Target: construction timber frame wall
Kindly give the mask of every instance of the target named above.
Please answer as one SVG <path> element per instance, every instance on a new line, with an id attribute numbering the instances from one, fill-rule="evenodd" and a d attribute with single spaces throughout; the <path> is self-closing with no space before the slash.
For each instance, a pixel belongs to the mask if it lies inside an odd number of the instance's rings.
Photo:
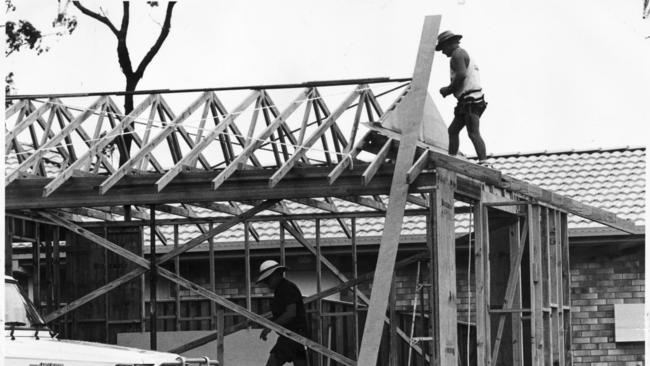
<path id="1" fill-rule="evenodd" d="M 187 91 L 183 95 L 201 94 L 177 116 L 163 95 L 171 92 L 149 92 L 131 114 L 124 116 L 110 94 L 39 96 L 16 96 L 6 113 L 6 153 L 14 155 L 19 166 L 6 171 L 6 215 L 63 228 L 71 235 L 80 236 L 129 262 L 133 267 L 111 281 L 47 314 L 46 321 L 53 321 L 123 285 L 149 274 L 151 346 L 156 349 L 156 282 L 162 278 L 212 301 L 217 314 L 214 323 L 220 345 L 226 333 L 246 326 L 246 322 L 224 329 L 223 308 L 291 339 L 338 364 L 376 366 L 384 326 L 389 325 L 391 354 L 396 355 L 398 337 L 411 341 L 404 331 L 397 327 L 389 307 L 401 229 L 408 201 L 428 217 L 427 251 L 420 258 L 428 262 L 430 343 L 426 350 L 413 344 L 412 349 L 434 365 L 457 365 L 459 361 L 456 300 L 455 213 L 471 213 L 475 219 L 473 255 L 476 286 L 477 364 L 570 365 L 567 217 L 568 212 L 634 234 L 636 226 L 609 213 L 486 168 L 449 156 L 435 147 L 418 141 L 440 16 L 426 17 L 412 80 L 374 79 Z M 259 237 L 254 227 L 255 220 L 278 221 L 286 231 L 342 282 L 339 286 L 319 292 L 306 301 L 315 301 L 371 278 L 373 282 L 370 297 L 356 290 L 355 302 L 368 305 L 359 352 L 345 356 L 325 346 L 322 338 L 311 340 L 275 324 L 265 315 L 253 313 L 248 302 L 244 307 L 161 266 L 219 234 L 243 224 L 246 236 Z M 355 236 L 347 220 L 376 216 L 386 217 L 375 272 L 349 279 L 322 254 L 317 239 L 305 238 L 298 221 L 333 217 L 353 243 Z M 158 226 L 181 223 L 198 225 L 201 234 L 159 256 L 153 244 L 148 259 L 84 228 L 80 216 L 102 220 L 108 228 L 117 214 L 130 224 L 150 225 L 150 243 L 167 242 Z M 225 92 L 244 89 L 249 93 L 230 113 L 215 92 Z M 302 89 L 282 112 L 269 96 L 274 89 L 290 92 L 297 87 Z M 331 113 L 324 100 L 351 84 L 354 88 Z M 115 144 L 128 159 L 116 168 L 105 151 Z M 293 213 L 285 201 L 298 203 L 323 213 Z M 381 107 L 378 97 L 402 90 L 386 110 Z M 357 204 L 357 212 L 338 212 L 337 199 Z M 125 152 L 121 136 L 127 132 L 134 137 L 133 151 Z M 387 119 L 401 121 L 402 133 L 382 127 Z M 174 221 L 156 219 L 157 211 L 185 218 Z M 41 238 L 34 238 L 34 261 L 40 262 Z M 252 117 L 249 124 L 236 124 L 236 118 L 248 111 Z M 375 93 L 372 88 L 401 81 L 398 87 Z M 98 96 L 87 108 L 77 108 L 86 98 Z M 196 214 L 197 206 L 214 214 L 207 218 Z M 188 131 L 192 117 L 199 121 L 194 134 Z M 55 252 L 58 244 L 55 229 L 49 239 Z M 303 108 L 303 118 L 291 119 L 298 108 Z M 6 240 L 6 253 L 11 256 L 11 240 Z M 390 356 L 389 365 L 397 365 L 398 359 Z M 360 123 L 365 110 L 369 123 Z M 319 90 L 337 88 L 330 94 Z M 256 123 L 261 116 L 266 125 Z"/>

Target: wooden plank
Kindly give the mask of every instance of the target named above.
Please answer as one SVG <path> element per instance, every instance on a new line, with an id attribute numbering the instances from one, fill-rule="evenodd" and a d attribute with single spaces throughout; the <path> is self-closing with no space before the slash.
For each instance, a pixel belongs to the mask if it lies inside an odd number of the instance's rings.
<path id="1" fill-rule="evenodd" d="M 217 320 L 217 324 L 216 325 L 219 335 L 217 339 L 217 360 L 219 365 L 224 365 L 224 351 L 225 327 L 224 308 L 219 305 L 216 316 Z M 212 291 L 214 292 L 214 288 Z"/>
<path id="2" fill-rule="evenodd" d="M 406 174 L 413 161 L 418 133 L 422 121 L 424 105 L 433 58 L 435 45 L 432 40 L 436 38 L 440 21 L 440 16 L 427 16 L 425 20 L 417 56 L 412 86 L 412 93 L 402 102 L 403 114 L 401 119 L 404 123 L 403 131 L 407 131 L 402 137 L 404 143 L 399 148 L 392 181 L 388 208 L 377 260 L 375 276 L 371 293 L 371 299 L 366 320 L 359 357 L 359 365 L 374 365 L 377 360 L 388 296 L 389 288 L 393 274 L 408 189 Z M 454 317 L 454 336 L 456 326 Z"/>
<path id="3" fill-rule="evenodd" d="M 399 320 L 396 308 L 397 298 L 396 293 L 396 289 L 395 276 L 393 276 L 391 284 L 391 290 L 389 296 L 389 317 L 390 321 L 389 330 L 389 366 L 399 366 L 398 349 L 399 345 L 397 339 L 397 324 Z"/>
<path id="4" fill-rule="evenodd" d="M 315 223 L 315 228 L 316 264 L 316 292 L 319 293 L 322 291 L 322 255 L 320 241 L 320 220 L 316 218 Z M 318 344 L 323 344 L 323 321 L 322 317 L 323 309 L 323 304 L 321 300 L 317 300 L 316 309 L 316 336 Z M 317 359 L 317 365 L 319 366 L 323 364 L 323 358 L 319 356 Z"/>
<path id="5" fill-rule="evenodd" d="M 359 85 L 341 104 L 310 136 L 302 145 L 298 146 L 289 160 L 288 160 L 278 169 L 275 172 L 269 180 L 269 186 L 273 187 L 288 173 L 298 160 L 302 159 L 308 150 L 326 131 L 343 113 L 347 108 L 358 96 L 364 85 Z"/>
<path id="6" fill-rule="evenodd" d="M 379 201 L 362 196 L 338 196 L 337 198 L 358 204 L 359 205 L 371 208 L 380 211 L 386 211 L 387 207 L 384 203 Z"/>
<path id="7" fill-rule="evenodd" d="M 126 131 L 131 134 L 133 138 L 133 142 L 139 147 L 146 145 L 142 140 L 139 135 L 136 131 L 131 125 L 130 123 L 125 126 Z M 157 160 L 155 156 L 151 154 L 147 154 L 146 158 L 152 166 L 157 172 L 162 172 L 163 170 L 162 166 Z M 109 97 L 108 104 L 111 110 L 118 116 L 124 116 L 119 107 L 113 100 L 113 99 Z M 161 96 L 157 96 L 157 103 L 151 106 L 152 109 L 158 109 L 158 106 L 162 100 L 163 100 Z M 121 137 L 117 141 L 122 141 Z"/>
<path id="8" fill-rule="evenodd" d="M 355 144 L 353 149 L 346 155 L 343 156 L 339 162 L 334 168 L 328 175 L 328 181 L 331 186 L 351 164 L 356 157 L 362 150 L 366 142 L 367 137 L 370 136 L 370 132 L 366 132 L 366 134 Z"/>
<path id="9" fill-rule="evenodd" d="M 474 210 L 473 214 L 475 221 L 474 231 L 475 241 L 475 251 L 474 255 L 475 277 L 476 311 L 476 343 L 477 365 L 488 365 L 487 350 L 490 346 L 489 340 L 486 336 L 486 328 L 488 324 L 486 320 L 488 316 L 487 309 L 489 305 L 486 290 L 487 285 L 485 276 L 486 270 L 485 266 L 486 262 L 485 257 L 486 238 L 489 234 L 489 229 L 487 226 L 488 220 L 485 216 L 487 215 L 487 211 L 482 204 L 474 205 Z"/>
<path id="10" fill-rule="evenodd" d="M 436 190 L 430 193 L 433 197 L 431 206 L 433 217 L 434 239 L 433 246 L 435 251 L 436 271 L 435 275 L 436 291 L 434 295 L 434 300 L 437 305 L 437 322 L 436 331 L 433 337 L 436 346 L 439 359 L 442 365 L 457 365 L 458 358 L 456 284 L 455 236 L 454 208 L 455 174 L 439 167 L 436 171 L 437 180 Z"/>
<path id="11" fill-rule="evenodd" d="M 11 141 L 22 131 L 26 128 L 31 127 L 36 120 L 53 107 L 50 99 L 46 102 L 37 109 L 30 112 L 27 117 L 17 123 L 11 131 L 6 132 L 5 137 L 6 153 L 8 153 L 11 145 Z M 31 102 L 27 105 L 30 106 Z"/>
<path id="12" fill-rule="evenodd" d="M 13 230 L 14 219 L 7 216 L 5 216 L 5 239 L 4 244 L 5 258 L 4 267 L 5 271 L 5 275 L 13 276 Z"/>
<path id="13" fill-rule="evenodd" d="M 540 207 L 540 218 L 541 238 L 540 243 L 541 263 L 540 261 L 541 269 L 542 301 L 542 305 L 545 310 L 543 314 L 543 326 L 544 348 L 544 365 L 552 365 L 552 360 L 553 354 L 551 334 L 550 332 L 551 328 L 550 290 L 550 268 L 549 253 L 550 237 L 548 207 Z"/>
<path id="14" fill-rule="evenodd" d="M 41 311 L 41 285 L 40 287 L 41 279 L 41 256 L 40 223 L 36 222 L 34 225 L 34 241 L 32 244 L 32 257 L 33 271 L 32 275 L 33 281 L 33 301 L 36 307 L 39 312 Z"/>
<path id="15" fill-rule="evenodd" d="M 414 182 L 417 177 L 427 165 L 429 161 L 429 155 L 427 150 L 424 150 L 420 155 L 415 162 L 407 172 L 407 182 L 410 184 Z"/>
<path id="16" fill-rule="evenodd" d="M 23 109 L 25 107 L 29 100 L 27 99 L 22 99 L 17 102 L 10 105 L 5 111 L 5 120 L 9 119 L 12 115 Z"/>
<path id="17" fill-rule="evenodd" d="M 533 366 L 544 366 L 544 336 L 542 286 L 541 259 L 541 226 L 540 207 L 536 205 L 528 205 L 529 254 L 530 272 L 530 287 L 531 321 L 531 353 Z"/>
<path id="18" fill-rule="evenodd" d="M 559 313 L 563 309 L 559 307 L 558 284 L 559 279 L 558 272 L 558 264 L 557 249 L 559 246 L 559 241 L 557 241 L 559 230 L 559 226 L 556 225 L 556 211 L 552 209 L 548 209 L 547 213 L 548 217 L 548 228 L 549 238 L 548 242 L 549 274 L 549 305 L 551 308 L 549 334 L 549 339 L 551 348 L 550 357 L 551 364 L 558 364 L 560 357 L 559 345 L 564 343 L 560 342 L 561 337 L 560 332 L 559 320 L 560 318 Z"/>
<path id="19" fill-rule="evenodd" d="M 312 89 L 308 88 L 303 90 L 293 102 L 269 125 L 247 146 L 243 150 L 217 177 L 212 180 L 212 187 L 214 191 L 237 170 L 239 165 L 245 163 L 256 149 L 258 149 L 284 122 L 308 97 L 311 90 Z"/>
<path id="20" fill-rule="evenodd" d="M 183 166 L 191 163 L 198 155 L 202 151 L 211 143 L 214 142 L 215 137 L 225 130 L 229 124 L 233 123 L 236 118 L 257 99 L 259 95 L 259 91 L 254 91 L 230 114 L 220 123 L 208 132 L 203 140 L 197 143 L 191 151 L 189 152 L 171 168 L 156 182 L 157 188 L 159 192 L 166 186 L 183 170 Z"/>
<path id="21" fill-rule="evenodd" d="M 153 138 L 148 143 L 141 147 L 139 151 L 127 161 L 114 173 L 100 184 L 99 189 L 99 193 L 103 195 L 123 177 L 131 170 L 131 168 L 147 155 L 165 139 L 175 131 L 176 125 L 184 122 L 201 104 L 209 102 L 212 98 L 212 94 L 208 93 L 204 93 L 196 100 L 166 127 Z"/>
<path id="22" fill-rule="evenodd" d="M 519 263 L 514 275 L 515 279 L 514 294 L 512 304 L 512 308 L 521 308 L 522 302 L 521 260 L 524 255 L 519 256 L 520 248 L 525 245 L 525 241 L 520 236 L 519 219 L 516 223 L 511 225 L 509 229 L 510 261 Z M 522 319 L 522 314 L 513 313 L 511 316 L 512 365 L 523 365 L 524 361 L 523 334 Z"/>
<path id="23" fill-rule="evenodd" d="M 565 359 L 566 355 L 565 344 L 564 313 L 563 279 L 562 275 L 563 263 L 562 240 L 562 228 L 560 212 L 556 210 L 553 210 L 554 230 L 555 237 L 554 238 L 554 260 L 553 264 L 555 272 L 555 278 L 554 282 L 555 286 L 555 294 L 557 301 L 558 308 L 556 311 L 555 327 L 557 332 L 556 346 L 558 353 L 558 366 L 565 366 Z"/>
<path id="24" fill-rule="evenodd" d="M 379 151 L 374 159 L 366 169 L 362 175 L 361 180 L 363 186 L 367 186 L 375 175 L 381 166 L 384 162 L 393 144 L 393 140 L 388 138 Z"/>
<path id="25" fill-rule="evenodd" d="M 71 132 L 75 130 L 87 119 L 94 113 L 96 109 L 105 103 L 106 97 L 100 97 L 78 116 L 71 121 L 57 134 L 49 140 L 31 155 L 24 160 L 16 169 L 8 173 L 5 180 L 5 185 L 7 186 L 20 176 L 18 175 L 38 160 L 43 157 L 48 150 L 54 147 L 64 139 L 68 137 Z"/>
<path id="26" fill-rule="evenodd" d="M 570 309 L 571 300 L 570 279 L 570 256 L 569 243 L 568 220 L 566 213 L 560 213 L 562 264 L 562 283 L 563 301 L 564 305 L 563 309 L 567 308 L 564 312 L 563 317 L 564 323 L 565 341 L 564 345 L 565 359 L 564 364 L 570 366 L 572 365 L 572 355 L 571 351 L 572 347 L 572 330 L 571 332 L 572 317 Z"/>
<path id="27" fill-rule="evenodd" d="M 208 240 L 208 244 L 209 278 L 210 290 L 216 293 L 216 270 L 215 266 L 214 243 L 214 238 L 210 237 Z M 217 324 L 218 323 L 217 314 L 217 307 L 215 303 L 210 303 L 210 314 L 211 320 L 210 324 L 212 329 L 220 329 Z M 209 230 L 213 230 L 213 225 L 211 222 L 209 225 Z"/>
<path id="28" fill-rule="evenodd" d="M 175 304 L 175 331 L 181 331 L 181 323 L 180 321 L 181 315 L 180 306 L 181 308 L 180 291 L 180 285 L 175 283 L 175 294 L 174 298 Z M 173 225 L 173 243 L 174 249 L 177 249 L 179 245 L 179 225 Z M 176 256 L 174 259 L 174 273 L 178 276 L 180 276 L 180 257 Z"/>
<path id="29" fill-rule="evenodd" d="M 251 274 L 250 251 L 250 246 L 249 231 L 250 222 L 244 222 L 244 229 L 245 227 L 244 236 L 244 254 L 245 266 L 244 264 L 245 272 L 245 286 L 246 306 L 247 310 L 252 311 L 251 284 Z"/>
<path id="30" fill-rule="evenodd" d="M 359 310 L 358 297 L 355 295 L 352 296 L 353 306 L 353 332 L 352 336 L 353 340 L 353 350 L 354 358 L 357 359 L 359 352 L 359 339 L 360 341 L 359 332 Z M 358 278 L 358 261 L 356 231 L 356 218 L 351 218 L 351 243 L 352 251 L 351 249 L 352 259 L 352 275 L 354 279 Z M 357 285 L 354 285 L 352 290 L 354 295 L 357 293 L 358 289 Z"/>
<path id="31" fill-rule="evenodd" d="M 156 264 L 157 259 L 156 250 L 156 226 L 155 205 L 150 205 L 150 217 L 149 224 L 150 238 L 149 242 L 150 250 L 149 256 L 150 258 L 149 263 L 150 267 L 149 276 L 149 320 L 150 350 L 158 350 L 157 336 L 158 324 L 158 309 L 157 300 L 158 278 L 158 268 Z"/>
<path id="32" fill-rule="evenodd" d="M 93 143 L 85 154 L 73 162 L 63 171 L 58 174 L 56 178 L 46 185 L 43 191 L 43 197 L 47 197 L 70 178 L 74 175 L 74 171 L 81 168 L 95 156 L 102 153 L 101 152 L 104 148 L 122 134 L 125 127 L 135 120 L 146 108 L 158 99 L 154 96 L 150 96 L 141 103 L 127 116 L 102 138 Z"/>

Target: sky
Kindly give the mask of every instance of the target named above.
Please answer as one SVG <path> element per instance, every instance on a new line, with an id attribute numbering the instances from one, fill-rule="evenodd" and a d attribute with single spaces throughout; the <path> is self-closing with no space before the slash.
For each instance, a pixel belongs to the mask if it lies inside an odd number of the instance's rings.
<path id="1" fill-rule="evenodd" d="M 140 82 L 138 89 L 172 89 L 300 82 L 318 80 L 375 77 L 411 77 L 424 16 L 442 14 L 441 31 L 449 29 L 464 36 L 461 44 L 479 65 L 488 107 L 480 122 L 488 153 L 502 153 L 645 146 L 649 136 L 650 112 L 648 101 L 650 76 L 650 19 L 642 20 L 642 0 L 557 0 L 537 1 L 479 0 L 409 1 L 196 1 L 181 1 L 175 7 L 170 35 Z M 70 11 L 77 16 L 79 24 L 73 35 L 63 37 L 47 36 L 44 41 L 51 51 L 38 56 L 28 51 L 16 53 L 5 59 L 4 69 L 14 71 L 17 94 L 82 92 L 121 90 L 124 82 L 117 61 L 114 37 L 104 25 L 81 14 L 71 6 Z M 165 4 L 153 9 L 134 3 L 128 41 L 132 59 L 136 65 L 157 37 L 164 14 Z M 436 53 L 429 90 L 447 123 L 451 120 L 455 103 L 452 97 L 442 98 L 437 90 L 449 82 L 448 59 L 441 53 Z M 28 19 L 47 32 L 57 9 L 56 1 L 17 2 L 17 11 L 7 16 Z M 122 18 L 120 2 L 103 2 L 102 6 L 115 24 Z M 475 155 L 466 133 L 462 132 L 461 151 Z M 97 10 L 100 2 L 84 1 L 87 7 Z"/>

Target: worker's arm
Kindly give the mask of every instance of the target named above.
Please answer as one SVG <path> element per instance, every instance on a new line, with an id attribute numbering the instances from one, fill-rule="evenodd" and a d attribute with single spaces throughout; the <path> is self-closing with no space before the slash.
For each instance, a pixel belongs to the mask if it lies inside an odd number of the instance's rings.
<path id="1" fill-rule="evenodd" d="M 444 87 L 440 89 L 440 93 L 445 97 L 449 95 L 454 93 L 462 88 L 463 82 L 466 76 L 467 71 L 467 67 L 469 64 L 469 56 L 465 50 L 458 48 L 452 55 L 450 59 L 450 66 L 454 73 L 454 77 L 449 85 Z"/>
<path id="2" fill-rule="evenodd" d="M 276 324 L 284 327 L 292 321 L 296 316 L 296 304 L 292 303 L 287 306 L 284 312 L 277 318 L 273 320 Z M 265 328 L 260 335 L 261 339 L 266 340 L 267 335 L 272 330 Z"/>

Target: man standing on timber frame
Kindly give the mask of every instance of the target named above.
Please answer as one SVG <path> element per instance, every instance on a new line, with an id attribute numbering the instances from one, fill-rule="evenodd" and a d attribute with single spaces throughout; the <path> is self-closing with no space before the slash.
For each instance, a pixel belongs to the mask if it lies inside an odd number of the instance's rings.
<path id="1" fill-rule="evenodd" d="M 275 292 L 271 304 L 271 308 L 273 316 L 272 321 L 290 330 L 303 336 L 306 336 L 306 315 L 302 295 L 296 285 L 292 282 L 284 278 L 285 267 L 273 260 L 267 260 L 260 265 L 259 276 L 256 283 L 263 283 Z M 279 366 L 289 362 L 293 362 L 294 366 L 300 366 L 307 365 L 305 348 L 300 344 L 290 339 L 280 335 L 270 353 L 266 366 Z M 266 341 L 270 329 L 264 329 L 260 335 L 260 338 Z"/>
<path id="2" fill-rule="evenodd" d="M 442 51 L 450 60 L 450 71 L 451 81 L 449 85 L 441 88 L 440 92 L 443 97 L 453 94 L 457 98 L 458 102 L 454 110 L 454 118 L 448 129 L 449 139 L 449 154 L 453 156 L 458 153 L 459 143 L 459 134 L 463 127 L 467 127 L 468 135 L 474 146 L 479 160 L 479 164 L 486 165 L 486 151 L 485 144 L 479 132 L 479 120 L 485 109 L 487 104 L 484 99 L 484 95 L 480 84 L 479 69 L 475 62 L 464 49 L 458 45 L 462 35 L 457 35 L 448 30 L 439 34 L 436 51 Z"/>

